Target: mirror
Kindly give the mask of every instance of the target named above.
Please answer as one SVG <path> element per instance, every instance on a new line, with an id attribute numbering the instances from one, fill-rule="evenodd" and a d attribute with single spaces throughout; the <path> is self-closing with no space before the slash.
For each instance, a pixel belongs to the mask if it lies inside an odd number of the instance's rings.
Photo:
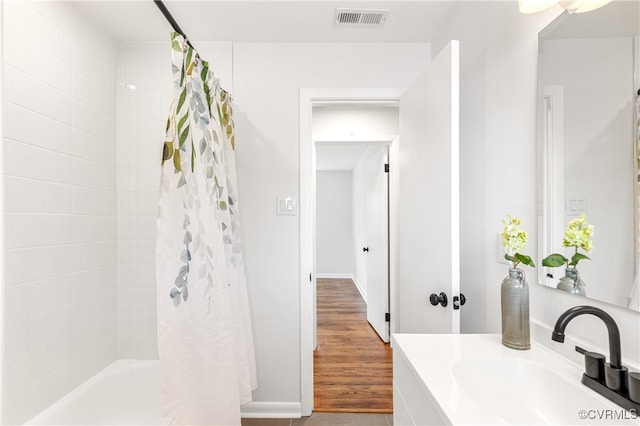
<path id="1" fill-rule="evenodd" d="M 585 285 L 586 297 L 639 311 L 639 238 L 638 221 L 640 217 L 638 195 L 640 176 L 638 172 L 638 117 L 637 92 L 640 87 L 640 2 L 615 1 L 600 9 L 582 14 L 563 13 L 539 34 L 538 69 L 538 284 L 556 288 L 565 271 L 563 266 L 555 268 L 542 267 L 542 259 L 552 253 L 560 253 L 570 259 L 574 250 L 563 247 L 563 238 L 568 221 L 584 213 L 594 227 L 593 250 L 587 254 L 591 260 L 583 260 L 576 266 Z"/>

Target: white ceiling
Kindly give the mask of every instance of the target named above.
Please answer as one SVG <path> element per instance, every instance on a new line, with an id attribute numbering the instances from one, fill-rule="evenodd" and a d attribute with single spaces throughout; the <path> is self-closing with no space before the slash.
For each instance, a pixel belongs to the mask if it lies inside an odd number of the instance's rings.
<path id="1" fill-rule="evenodd" d="M 441 23 L 458 0 L 367 1 L 363 0 L 336 1 L 332 0 L 311 0 L 285 1 L 257 0 L 252 1 L 242 0 L 227 1 L 213 0 L 206 1 L 164 0 L 165 4 L 182 29 L 194 43 L 198 40 L 248 42 L 428 42 L 432 40 Z M 171 28 L 152 0 L 106 1 L 85 1 L 74 2 L 90 19 L 119 41 L 167 41 Z M 389 9 L 390 13 L 386 23 L 380 28 L 346 28 L 333 26 L 334 11 L 338 7 Z"/>
<path id="2" fill-rule="evenodd" d="M 608 37 L 628 37 L 640 34 L 640 0 L 617 0 L 599 9 L 587 13 L 575 14 L 563 14 L 540 33 L 543 38 L 554 39 L 577 38 Z"/>
<path id="3" fill-rule="evenodd" d="M 348 171 L 352 170 L 364 154 L 370 145 L 365 143 L 360 143 L 354 144 L 346 142 L 342 144 L 316 145 L 316 169 L 319 171 Z"/>
<path id="4" fill-rule="evenodd" d="M 497 7 L 516 8 L 516 0 L 489 1 L 477 0 L 401 0 L 379 1 L 357 0 L 338 1 L 332 0 L 291 0 L 287 1 L 257 0 L 164 0 L 165 4 L 178 23 L 194 43 L 198 40 L 248 42 L 430 42 L 438 32 L 440 26 L 457 2 L 461 7 L 477 6 L 468 10 L 475 16 L 480 11 Z M 172 29 L 152 0 L 71 0 L 77 7 L 86 14 L 88 19 L 103 29 L 118 41 L 167 41 Z M 610 4 L 596 11 L 572 15 L 563 20 L 563 24 L 554 31 L 552 37 L 560 38 L 571 37 L 575 34 L 584 34 L 584 28 L 607 28 L 610 36 L 639 34 L 640 2 L 636 0 L 615 0 Z M 334 27 L 333 22 L 334 10 L 339 7 L 390 9 L 388 21 L 380 28 L 354 28 Z"/>

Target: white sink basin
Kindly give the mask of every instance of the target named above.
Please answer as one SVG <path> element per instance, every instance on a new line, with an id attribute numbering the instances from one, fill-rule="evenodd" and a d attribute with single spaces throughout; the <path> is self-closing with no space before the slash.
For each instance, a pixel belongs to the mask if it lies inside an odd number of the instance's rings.
<path id="1" fill-rule="evenodd" d="M 581 384 L 583 367 L 567 359 L 534 341 L 530 350 L 520 351 L 507 348 L 502 345 L 500 335 L 449 335 L 395 334 L 392 339 L 394 362 L 394 414 L 397 406 L 404 411 L 393 418 L 399 424 L 482 424 L 537 425 L 640 424 L 640 418 Z"/>
<path id="2" fill-rule="evenodd" d="M 501 423 L 508 424 L 548 424 L 567 425 L 579 422 L 580 410 L 606 410 L 612 408 L 610 403 L 603 401 L 592 391 L 577 381 L 569 381 L 539 363 L 517 358 L 486 359 L 476 358 L 456 361 L 452 367 L 454 377 L 464 391 L 472 398 L 491 416 Z M 586 412 L 587 416 L 597 417 L 597 412 Z"/>

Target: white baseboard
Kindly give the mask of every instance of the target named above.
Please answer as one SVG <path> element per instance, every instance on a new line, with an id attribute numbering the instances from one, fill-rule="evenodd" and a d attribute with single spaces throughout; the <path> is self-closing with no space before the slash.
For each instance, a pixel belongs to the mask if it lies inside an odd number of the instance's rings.
<path id="1" fill-rule="evenodd" d="M 352 276 L 351 278 L 359 292 L 366 304 L 367 302 L 367 298 L 366 294 L 363 290 L 360 284 L 356 278 L 354 277 L 356 276 Z"/>
<path id="2" fill-rule="evenodd" d="M 241 405 L 241 418 L 301 418 L 301 403 L 297 402 L 261 402 L 254 401 Z"/>

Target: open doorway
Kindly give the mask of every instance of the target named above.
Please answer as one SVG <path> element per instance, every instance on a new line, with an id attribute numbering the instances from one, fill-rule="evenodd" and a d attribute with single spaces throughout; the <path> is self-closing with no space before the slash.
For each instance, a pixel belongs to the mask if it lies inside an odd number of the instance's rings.
<path id="1" fill-rule="evenodd" d="M 366 304 L 366 317 L 383 342 L 389 342 L 389 212 L 388 153 L 389 147 L 387 142 L 342 142 L 334 143 L 316 142 L 316 272 L 315 279 L 336 279 L 353 282 Z"/>
<path id="2" fill-rule="evenodd" d="M 389 198 L 389 151 L 398 129 L 398 105 L 350 105 L 325 105 L 313 109 L 312 122 L 315 157 L 315 244 L 316 336 L 314 358 L 314 411 L 392 413 L 392 363 L 389 342 L 390 331 Z"/>
<path id="3" fill-rule="evenodd" d="M 444 292 L 458 298 L 460 293 L 459 202 L 459 41 L 452 40 L 434 57 L 419 77 L 405 88 L 321 88 L 300 90 L 300 203 L 300 320 L 301 414 L 308 417 L 313 409 L 313 371 L 315 295 L 315 244 L 314 240 L 315 190 L 315 147 L 312 137 L 312 109 L 317 105 L 337 102 L 356 103 L 394 103 L 398 106 L 401 125 L 398 139 L 391 144 L 390 155 L 390 283 L 391 333 L 460 333 L 460 309 L 436 309 L 428 302 L 430 294 Z M 433 208 L 435 199 L 439 208 Z"/>

